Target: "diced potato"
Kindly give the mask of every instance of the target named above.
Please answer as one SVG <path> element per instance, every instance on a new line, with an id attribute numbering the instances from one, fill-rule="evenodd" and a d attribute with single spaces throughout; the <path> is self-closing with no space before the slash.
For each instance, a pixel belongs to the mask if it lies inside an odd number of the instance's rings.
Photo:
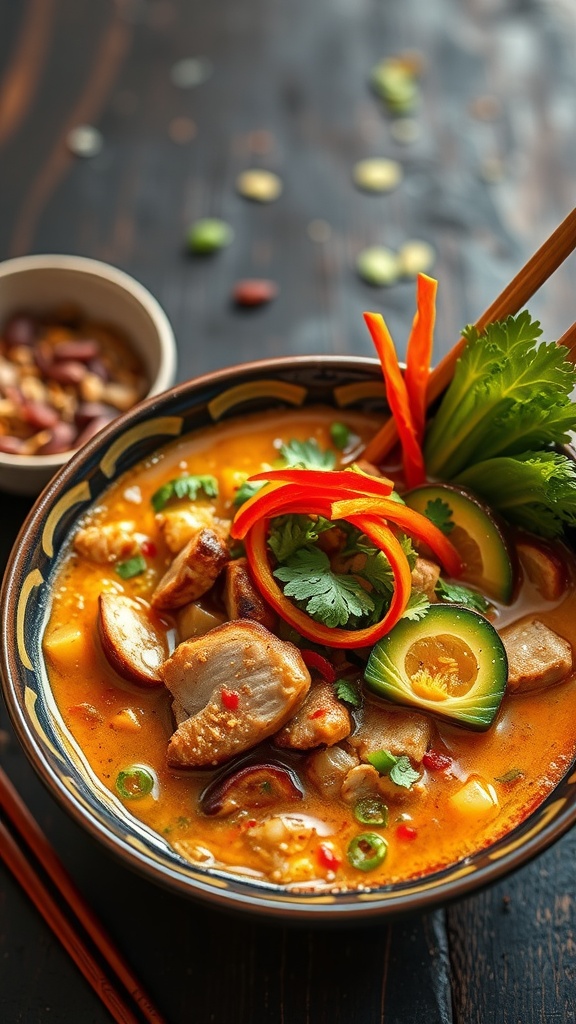
<path id="1" fill-rule="evenodd" d="M 112 717 L 109 724 L 115 731 L 132 732 L 136 732 L 141 729 L 141 724 L 135 711 L 131 708 L 127 708 L 121 710 Z"/>
<path id="2" fill-rule="evenodd" d="M 66 623 L 49 632 L 44 640 L 44 652 L 55 669 L 65 673 L 78 666 L 80 660 L 89 654 L 87 649 L 88 643 L 86 635 L 78 625 L 70 623 Z"/>
<path id="3" fill-rule="evenodd" d="M 457 792 L 450 797 L 451 805 L 463 816 L 477 821 L 493 818 L 498 812 L 499 806 L 497 794 L 493 786 L 481 777 L 472 775 Z"/>
<path id="4" fill-rule="evenodd" d="M 180 609 L 177 615 L 177 621 L 178 633 L 180 642 L 196 637 L 204 635 L 213 628 L 222 624 L 226 621 L 225 616 L 220 613 L 207 610 L 197 603 L 193 602 Z"/>

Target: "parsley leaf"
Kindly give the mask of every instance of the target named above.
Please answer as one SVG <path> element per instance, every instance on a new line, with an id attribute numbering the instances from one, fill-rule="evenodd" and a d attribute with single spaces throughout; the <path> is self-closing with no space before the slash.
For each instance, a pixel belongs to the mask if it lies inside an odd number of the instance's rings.
<path id="1" fill-rule="evenodd" d="M 480 593 L 462 585 L 450 583 L 440 578 L 437 583 L 435 588 L 435 592 L 441 602 L 453 603 L 465 606 L 482 613 L 486 612 L 489 608 L 490 604 Z"/>
<path id="2" fill-rule="evenodd" d="M 439 497 L 433 500 L 429 500 L 424 511 L 424 515 L 445 534 L 448 535 L 453 529 L 455 524 L 452 520 L 453 512 L 449 505 Z"/>
<path id="3" fill-rule="evenodd" d="M 349 704 L 355 708 L 361 707 L 361 699 L 358 688 L 352 681 L 344 679 L 339 679 L 334 682 L 335 694 L 339 700 Z"/>
<path id="4" fill-rule="evenodd" d="M 397 758 L 396 764 L 390 769 L 389 776 L 392 782 L 402 788 L 411 789 L 412 785 L 420 779 L 420 773 L 413 768 L 408 756 L 403 755 Z"/>
<path id="5" fill-rule="evenodd" d="M 336 457 L 334 452 L 328 450 L 324 451 L 320 448 L 317 441 L 313 438 L 307 441 L 290 440 L 287 444 L 283 444 L 280 449 L 280 454 L 287 467 L 303 468 L 321 470 L 333 470 L 336 464 Z"/>
<path id="6" fill-rule="evenodd" d="M 272 522 L 268 539 L 268 543 L 278 562 L 284 562 L 300 548 L 316 541 L 321 533 L 333 528 L 334 523 L 320 517 L 316 521 L 305 515 L 292 514 L 275 518 Z"/>
<path id="7" fill-rule="evenodd" d="M 216 497 L 218 493 L 218 483 L 215 477 L 211 475 L 189 475 L 176 478 L 163 485 L 152 495 L 151 501 L 155 512 L 159 512 L 173 499 L 188 498 L 194 502 L 198 495 L 203 490 L 205 497 Z"/>
<path id="8" fill-rule="evenodd" d="M 249 481 L 247 478 L 237 489 L 233 499 L 233 505 L 238 508 L 257 493 L 265 485 L 265 481 Z"/>
<path id="9" fill-rule="evenodd" d="M 285 564 L 274 571 L 274 576 L 286 584 L 283 591 L 287 597 L 291 597 L 304 606 L 304 610 L 313 618 L 330 627 L 346 626 L 351 617 L 361 617 L 374 611 L 374 603 L 358 581 L 350 576 L 337 574 L 332 571 L 328 557 L 323 551 L 317 548 L 301 548 L 288 559 Z"/>

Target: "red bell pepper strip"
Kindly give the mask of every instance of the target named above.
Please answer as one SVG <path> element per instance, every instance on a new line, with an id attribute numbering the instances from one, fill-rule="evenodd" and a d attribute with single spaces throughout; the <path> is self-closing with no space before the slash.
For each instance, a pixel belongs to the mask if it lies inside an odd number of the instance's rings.
<path id="1" fill-rule="evenodd" d="M 364 313 L 364 318 L 373 340 L 382 366 L 385 382 L 387 401 L 397 426 L 402 449 L 405 481 L 408 488 L 417 486 L 425 481 L 425 472 L 424 461 L 409 403 L 407 388 L 401 373 L 392 339 L 386 324 L 381 314 L 369 313 Z"/>
<path id="2" fill-rule="evenodd" d="M 411 592 L 411 574 L 408 562 L 399 542 L 391 531 L 382 523 L 377 523 L 360 515 L 351 517 L 349 521 L 363 532 L 384 552 L 390 563 L 394 581 L 394 589 L 390 606 L 381 621 L 372 626 L 351 631 L 340 628 L 333 628 L 317 622 L 290 602 L 285 596 L 274 578 L 268 559 L 266 542 L 269 520 L 261 518 L 254 523 L 245 538 L 245 550 L 253 579 L 264 598 L 284 620 L 303 636 L 319 644 L 334 648 L 359 648 L 372 645 L 390 630 L 404 612 Z"/>
<path id="3" fill-rule="evenodd" d="M 457 577 L 461 574 L 463 568 L 460 556 L 448 537 L 426 517 L 399 502 L 388 499 L 358 498 L 352 500 L 346 499 L 333 503 L 331 509 L 331 518 L 351 521 L 351 517 L 360 516 L 378 521 L 388 520 L 412 536 L 426 543 L 440 560 L 450 576 Z"/>
<path id="4" fill-rule="evenodd" d="M 406 360 L 406 368 L 404 376 L 410 409 L 418 441 L 422 443 L 425 427 L 427 403 L 426 394 L 430 370 L 436 311 L 435 303 L 437 288 L 437 280 L 420 273 L 417 278 L 417 308 L 407 345 Z"/>
<path id="5" fill-rule="evenodd" d="M 308 649 L 301 649 L 301 655 L 303 660 L 307 667 L 313 669 L 320 674 L 325 681 L 329 683 L 334 683 L 337 678 L 336 672 L 330 661 L 315 651 Z"/>
<path id="6" fill-rule="evenodd" d="M 338 471 L 314 470 L 295 468 L 287 468 L 256 473 L 249 478 L 250 482 L 255 481 L 263 481 L 295 483 L 313 487 L 319 486 L 324 487 L 328 485 L 335 488 L 342 488 L 363 495 L 367 494 L 387 496 L 394 490 L 394 482 L 385 477 L 370 476 L 351 470 Z"/>

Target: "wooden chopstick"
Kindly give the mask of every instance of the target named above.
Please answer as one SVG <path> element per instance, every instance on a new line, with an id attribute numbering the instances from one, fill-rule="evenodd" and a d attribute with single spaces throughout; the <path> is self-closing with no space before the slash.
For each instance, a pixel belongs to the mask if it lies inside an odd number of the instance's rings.
<path id="1" fill-rule="evenodd" d="M 153 1024 L 164 1024 L 164 1019 L 156 1009 L 128 965 L 114 946 L 112 941 L 76 886 L 44 834 L 5 773 L 0 766 L 0 804 L 11 824 L 15 834 L 23 840 L 38 859 L 47 875 L 81 924 L 108 966 L 130 995 L 141 1016 L 137 1017 L 118 991 L 113 986 L 111 978 L 104 972 L 83 941 L 81 935 L 62 911 L 6 826 L 0 821 L 0 855 L 38 909 L 118 1024 L 137 1024 L 141 1018 Z"/>
<path id="2" fill-rule="evenodd" d="M 558 345 L 562 345 L 568 349 L 568 359 L 572 362 L 576 362 L 576 323 L 575 321 L 562 336 L 558 341 Z"/>
<path id="3" fill-rule="evenodd" d="M 484 312 L 474 324 L 480 332 L 490 323 L 503 319 L 518 312 L 573 251 L 576 247 L 576 208 L 574 208 L 488 308 Z M 461 338 L 443 358 L 430 374 L 427 390 L 427 405 L 432 404 L 442 393 L 451 381 L 457 361 L 465 344 L 465 339 Z M 395 421 L 391 417 L 370 441 L 363 453 L 365 460 L 377 463 L 388 454 L 398 439 Z"/>

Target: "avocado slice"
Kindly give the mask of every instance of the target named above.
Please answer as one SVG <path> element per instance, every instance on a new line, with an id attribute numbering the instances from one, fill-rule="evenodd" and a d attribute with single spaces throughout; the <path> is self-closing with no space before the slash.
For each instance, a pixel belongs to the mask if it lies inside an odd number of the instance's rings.
<path id="1" fill-rule="evenodd" d="M 372 649 L 365 671 L 365 681 L 373 693 L 397 704 L 414 707 L 475 730 L 484 731 L 492 724 L 501 703 L 507 683 L 508 663 L 504 646 L 497 632 L 486 618 L 472 610 L 451 605 L 435 604 L 417 623 L 404 618 Z"/>
<path id="2" fill-rule="evenodd" d="M 485 596 L 504 604 L 509 604 L 512 598 L 514 583 L 514 572 L 510 550 L 500 526 L 489 508 L 468 491 L 451 485 L 431 484 L 416 488 L 404 495 L 404 500 L 409 507 L 426 516 L 443 529 L 460 554 L 464 563 L 464 571 L 459 579 L 474 584 Z"/>

